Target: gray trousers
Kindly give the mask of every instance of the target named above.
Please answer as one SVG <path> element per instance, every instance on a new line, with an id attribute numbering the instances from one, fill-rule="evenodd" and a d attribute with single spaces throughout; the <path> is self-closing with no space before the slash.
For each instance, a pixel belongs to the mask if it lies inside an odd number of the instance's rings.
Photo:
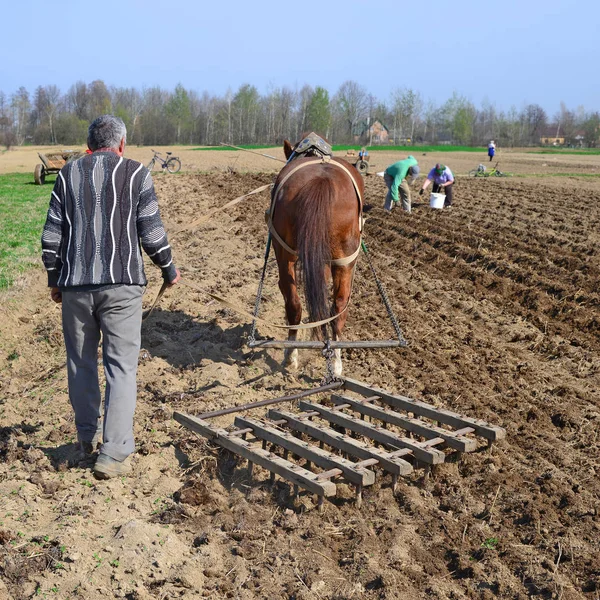
<path id="1" fill-rule="evenodd" d="M 402 206 L 403 210 L 410 213 L 411 211 L 411 201 L 410 188 L 407 179 L 403 179 L 398 188 L 399 196 L 402 202 Z M 385 199 L 384 209 L 390 211 L 394 203 L 391 193 L 391 187 L 395 179 L 386 173 L 384 175 L 384 180 L 388 188 L 388 192 Z"/>
<path id="2" fill-rule="evenodd" d="M 64 290 L 62 296 L 63 330 L 67 355 L 69 398 L 74 410 L 76 427 L 81 441 L 91 441 L 101 428 L 101 395 L 98 376 L 98 346 L 102 335 L 103 362 L 106 382 L 103 431 L 101 452 L 117 460 L 121 461 L 134 452 L 133 419 L 136 403 L 137 389 L 136 377 L 141 338 L 142 297 L 144 290 L 142 286 L 124 285 L 99 291 L 84 291 Z"/>

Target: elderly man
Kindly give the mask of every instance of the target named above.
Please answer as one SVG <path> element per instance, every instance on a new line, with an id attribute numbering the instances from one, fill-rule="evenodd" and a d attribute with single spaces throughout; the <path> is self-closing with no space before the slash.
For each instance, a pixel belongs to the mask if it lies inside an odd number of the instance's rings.
<path id="1" fill-rule="evenodd" d="M 142 297 L 147 283 L 140 246 L 161 270 L 165 282 L 170 286 L 179 282 L 180 274 L 175 267 L 161 218 L 150 172 L 141 163 L 123 157 L 127 131 L 122 120 L 111 115 L 102 115 L 91 124 L 88 131 L 88 146 L 92 153 L 65 165 L 59 173 L 51 196 L 50 205 L 42 236 L 43 261 L 47 271 L 52 300 L 62 304 L 63 330 L 67 356 L 69 398 L 73 407 L 81 452 L 91 456 L 103 440 L 94 468 L 97 478 L 109 478 L 126 474 L 131 470 L 129 456 L 134 452 L 133 421 L 137 391 L 136 376 L 141 337 Z M 97 363 L 98 347 L 101 336 L 103 361 L 106 380 L 103 426 L 100 412 L 101 402 Z"/>
<path id="2" fill-rule="evenodd" d="M 394 202 L 398 204 L 400 195 L 403 210 L 409 213 L 411 212 L 411 199 L 409 183 L 407 177 L 411 178 L 410 184 L 414 182 L 420 170 L 416 159 L 411 154 L 405 159 L 397 162 L 389 166 L 384 173 L 384 180 L 388 188 L 388 192 L 385 199 L 384 210 L 390 213 Z"/>

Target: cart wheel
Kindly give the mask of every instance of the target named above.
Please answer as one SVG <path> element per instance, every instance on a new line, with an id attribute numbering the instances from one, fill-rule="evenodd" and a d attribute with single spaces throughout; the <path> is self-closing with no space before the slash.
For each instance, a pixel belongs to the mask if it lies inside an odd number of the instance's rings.
<path id="1" fill-rule="evenodd" d="M 37 164 L 34 170 L 34 178 L 35 184 L 39 185 L 43 185 L 45 182 L 45 175 L 44 166 L 41 164 Z"/>
<path id="2" fill-rule="evenodd" d="M 360 160 L 355 165 L 358 171 L 363 175 L 367 174 L 368 170 L 368 164 L 365 160 Z"/>

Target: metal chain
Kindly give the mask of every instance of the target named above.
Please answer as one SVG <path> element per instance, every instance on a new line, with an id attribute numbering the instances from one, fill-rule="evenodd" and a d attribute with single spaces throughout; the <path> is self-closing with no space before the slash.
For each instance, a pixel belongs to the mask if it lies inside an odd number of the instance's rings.
<path id="1" fill-rule="evenodd" d="M 258 314 L 262 297 L 262 293 L 270 250 L 272 238 L 271 234 L 269 231 L 266 247 L 263 268 L 261 278 L 259 282 L 255 303 L 253 314 L 254 318 L 251 325 L 251 329 L 248 338 L 248 343 L 255 343 L 256 323 L 256 318 Z"/>
<path id="2" fill-rule="evenodd" d="M 364 240 L 360 242 L 370 269 L 373 275 L 378 289 L 391 321 L 394 328 L 401 347 L 406 347 L 408 343 L 404 336 L 393 311 L 386 292 L 381 281 L 379 280 L 370 258 L 366 244 Z"/>
<path id="3" fill-rule="evenodd" d="M 334 362 L 335 352 L 331 345 L 331 340 L 329 337 L 326 341 L 326 345 L 322 351 L 322 355 L 323 355 L 326 361 L 326 371 L 325 375 L 320 384 L 321 385 L 327 385 L 342 380 L 336 376 L 334 372 Z"/>

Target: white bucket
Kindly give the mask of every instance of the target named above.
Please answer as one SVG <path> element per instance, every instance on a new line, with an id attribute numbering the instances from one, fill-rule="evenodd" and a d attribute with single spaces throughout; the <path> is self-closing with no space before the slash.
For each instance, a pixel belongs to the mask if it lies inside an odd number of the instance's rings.
<path id="1" fill-rule="evenodd" d="M 446 196 L 445 194 L 437 193 L 431 193 L 430 200 L 430 207 L 436 209 L 443 209 Z"/>

